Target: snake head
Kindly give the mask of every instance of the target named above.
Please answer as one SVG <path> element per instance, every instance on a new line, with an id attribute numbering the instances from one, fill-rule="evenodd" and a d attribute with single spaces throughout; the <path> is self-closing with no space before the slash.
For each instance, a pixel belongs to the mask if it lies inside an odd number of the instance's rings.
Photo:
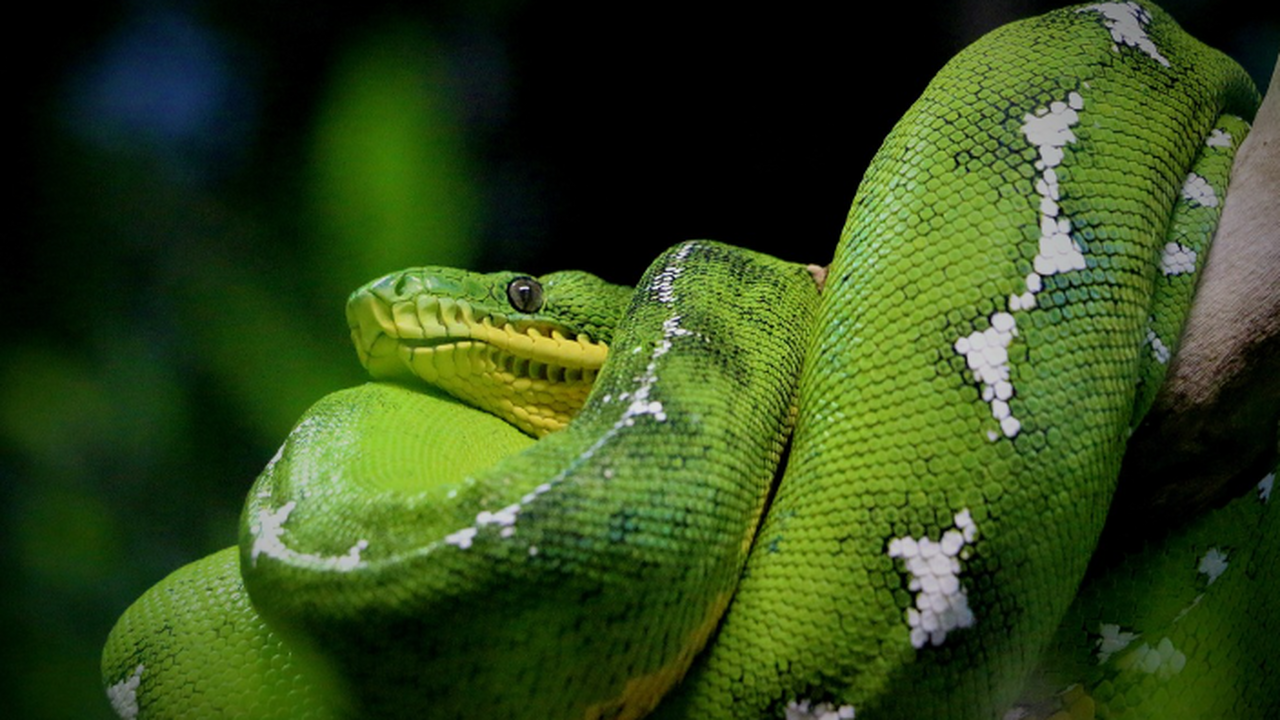
<path id="1" fill-rule="evenodd" d="M 582 405 L 606 357 L 614 326 L 628 303 L 632 289 L 607 283 L 588 272 L 566 271 L 538 277 L 512 272 L 483 274 L 442 267 L 418 267 L 395 272 L 371 282 L 351 294 L 345 311 L 359 360 L 375 379 L 405 382 L 425 382 L 504 419 L 531 435 L 540 436 L 563 427 Z"/>

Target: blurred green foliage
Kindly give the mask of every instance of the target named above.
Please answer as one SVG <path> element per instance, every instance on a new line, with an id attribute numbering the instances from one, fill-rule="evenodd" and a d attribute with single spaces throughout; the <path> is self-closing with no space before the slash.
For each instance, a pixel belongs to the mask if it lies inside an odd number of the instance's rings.
<path id="1" fill-rule="evenodd" d="M 219 92 L 220 82 L 247 82 L 232 57 L 188 57 L 166 41 L 166 32 L 218 39 L 218 30 L 185 17 L 125 19 L 87 63 L 72 67 L 68 90 L 49 100 L 50 125 L 42 127 L 36 266 L 41 281 L 22 321 L 23 332 L 6 340 L 0 360 L 0 477 L 4 479 L 5 571 L 4 623 L 15 636 L 4 643 L 15 717 L 110 717 L 98 679 L 98 652 L 115 617 L 146 587 L 180 565 L 235 542 L 239 506 L 251 481 L 304 408 L 327 393 L 361 381 L 360 368 L 349 346 L 342 308 L 346 292 L 381 273 L 416 264 L 468 265 L 475 262 L 477 195 L 469 150 L 433 39 L 421 20 L 372 22 L 338 43 L 308 124 L 290 142 L 296 162 L 287 172 L 265 169 L 282 188 L 244 177 L 271 160 L 244 156 L 255 150 L 191 136 L 177 117 L 202 104 L 222 122 L 255 123 L 250 100 Z M 116 84 L 105 92 L 150 97 L 95 101 L 95 84 Z M 176 95 L 155 91 L 167 83 L 186 87 Z M 218 133 L 216 124 L 196 123 L 198 133 Z"/>
<path id="2" fill-rule="evenodd" d="M 439 55 L 427 33 L 413 23 L 380 28 L 354 41 L 338 61 L 318 114 L 312 152 L 312 169 L 307 178 L 319 251 L 315 260 L 323 267 L 343 267 L 361 277 L 370 279 L 408 258 L 421 257 L 424 238 L 430 238 L 430 263 L 466 267 L 475 262 L 476 192 L 472 159 L 468 157 L 461 128 L 447 98 L 422 89 L 448 87 L 443 68 L 431 61 Z M 344 276 L 345 286 L 331 288 L 336 297 L 353 287 Z"/>
<path id="3" fill-rule="evenodd" d="M 895 8 L 853 4 L 823 11 L 679 6 L 607 9 L 597 4 L 447 1 L 417 5 L 376 1 L 358 4 L 268 2 L 103 4 L 76 10 L 49 4 L 23 27 L 37 51 L 20 66 L 15 248 L 0 265 L 9 328 L 0 341 L 0 556 L 6 591 L 0 600 L 6 712 L 24 718 L 109 718 L 98 677 L 98 652 L 116 616 L 150 585 L 185 563 L 233 543 L 243 494 L 305 407 L 327 393 L 362 381 L 341 311 L 346 292 L 383 273 L 420 263 L 519 268 L 533 273 L 575 266 L 627 283 L 663 248 L 688 237 L 714 237 L 801 260 L 825 263 L 865 164 L 892 123 L 946 58 L 986 28 L 1058 3 L 1015 2 L 998 14 L 983 2 L 932 2 L 911 12 L 919 42 L 883 47 L 884 28 L 904 25 Z M 1277 21 L 1251 3 L 1228 13 L 1221 3 L 1179 2 L 1170 7 L 1191 30 L 1238 56 L 1262 80 L 1280 43 Z"/>

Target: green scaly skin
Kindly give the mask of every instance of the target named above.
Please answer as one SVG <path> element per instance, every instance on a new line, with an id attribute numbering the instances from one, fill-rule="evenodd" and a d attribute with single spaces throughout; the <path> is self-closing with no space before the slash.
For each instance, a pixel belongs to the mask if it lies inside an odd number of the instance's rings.
<path id="1" fill-rule="evenodd" d="M 1136 406 L 1139 381 L 1157 369 L 1148 337 L 1173 210 L 1198 158 L 1230 152 L 1241 131 L 1223 148 L 1213 132 L 1224 112 L 1252 118 L 1257 94 L 1239 66 L 1184 34 L 1171 18 L 1152 6 L 1074 7 L 1002 27 L 961 53 L 943 69 L 891 133 L 864 176 L 834 258 L 801 387 L 799 417 L 789 463 L 732 606 L 710 651 L 699 663 L 664 717 L 759 717 L 819 705 L 872 718 L 997 718 L 1013 702 L 1076 592 L 1099 536 Z M 1223 198 L 1225 176 L 1208 178 Z M 1185 302 L 1171 321 L 1180 328 Z"/>
<path id="2" fill-rule="evenodd" d="M 399 462 L 363 474 L 319 471 L 313 445 L 288 444 L 257 480 L 245 506 L 241 543 L 244 583 L 267 620 L 287 635 L 298 630 L 336 662 L 361 710 L 374 717 L 641 717 L 685 671 L 716 625 L 739 575 L 787 437 L 808 320 L 817 309 L 817 286 L 805 267 L 707 241 L 671 249 L 651 266 L 614 336 L 614 349 L 579 417 L 564 430 L 464 481 L 409 489 L 395 475 Z M 396 440 L 335 441 L 362 454 L 400 447 Z"/>
<path id="3" fill-rule="evenodd" d="M 1211 717 L 1265 717 L 1280 691 L 1267 663 L 1280 653 L 1275 628 L 1276 524 L 1261 489 L 1132 557 L 1097 557 L 1095 572 L 1077 596 L 1105 515 L 1125 437 L 1159 380 L 1178 327 L 1217 212 L 1230 157 L 1244 130 L 1219 114 L 1251 115 L 1257 94 L 1235 65 L 1190 40 L 1157 8 L 1129 4 L 1065 10 L 994 32 L 948 65 L 894 131 L 867 173 L 832 265 L 800 385 L 797 433 L 789 462 L 725 620 L 659 717 L 917 718 L 1014 717 L 1170 717 L 1170 708 Z M 333 660 L 359 708 L 375 717 L 634 717 L 648 709 L 693 656 L 737 577 L 787 424 L 795 338 L 814 303 L 786 294 L 777 277 L 805 294 L 804 270 L 702 243 L 677 247 L 654 264 L 633 300 L 596 388 L 571 428 L 467 480 L 404 482 L 403 442 L 370 431 L 381 409 L 359 398 L 337 411 L 310 410 L 250 495 L 242 543 L 244 580 L 270 630 L 251 611 L 224 625 L 265 647 L 317 647 Z M 189 651 L 146 634 L 164 611 L 142 609 L 156 589 L 127 612 L 104 653 L 104 680 L 141 710 L 125 717 L 172 717 L 181 680 L 162 660 Z M 767 268 L 769 291 L 744 289 L 741 269 Z M 235 567 L 222 563 L 203 572 L 236 589 Z M 351 472 L 364 458 L 380 456 L 387 464 Z M 245 681 L 199 679 L 214 691 Z M 1068 220 L 1071 238 L 1051 237 Z"/>
<path id="4" fill-rule="evenodd" d="M 1045 717 L 1063 705 L 1063 694 L 1075 694 L 1101 718 L 1275 718 L 1280 705 L 1272 664 L 1280 653 L 1280 595 L 1276 591 L 1280 567 L 1280 515 L 1271 506 L 1274 471 L 1250 491 L 1165 537 L 1152 539 L 1142 550 L 1116 557 L 1101 557 L 1071 606 L 1019 702 L 1030 718 Z"/>
<path id="5" fill-rule="evenodd" d="M 419 268 L 375 280 L 353 294 L 350 305 L 362 309 L 351 321 L 358 356 L 380 381 L 332 394 L 310 407 L 281 450 L 281 456 L 306 456 L 312 465 L 359 476 L 378 477 L 410 490 L 457 483 L 533 442 L 512 425 L 418 382 L 408 360 L 421 355 L 421 343 L 414 343 L 406 353 L 387 339 L 378 321 L 405 315 L 394 307 L 401 297 L 420 298 L 434 318 L 443 304 L 451 322 L 438 330 L 456 337 L 468 335 L 458 318 L 491 317 L 488 328 L 503 324 L 593 338 L 607 346 L 632 289 L 611 285 L 585 273 L 562 272 L 533 279 L 545 290 L 536 313 L 522 313 L 512 306 L 506 290 L 519 273 L 476 274 L 448 268 Z M 191 718 L 231 717 L 328 719 L 342 716 L 345 698 L 337 677 L 297 634 L 288 642 L 264 622 L 250 601 L 241 576 L 238 548 L 233 547 L 179 569 L 138 599 L 117 622 L 103 652 L 103 676 L 110 679 L 108 694 L 120 717 Z M 361 437 L 379 437 L 392 454 L 364 452 Z M 421 339 L 423 322 L 397 332 Z M 412 383 L 413 390 L 392 383 Z"/>
<path id="6" fill-rule="evenodd" d="M 345 716 L 343 686 L 329 667 L 296 636 L 288 640 L 264 622 L 249 598 L 241 574 L 239 547 L 232 547 L 176 570 L 131 605 L 113 628 L 103 652 L 103 675 L 113 707 L 121 718 L 252 718 L 256 720 L 330 720 Z M 371 383 L 327 395 L 308 410 L 280 452 L 308 456 L 317 468 L 388 477 L 409 487 L 461 482 L 466 476 L 532 444 L 532 439 L 494 416 L 457 402 L 435 389 L 409 389 L 389 383 Z M 389 453 L 366 452 L 361 449 L 364 436 L 383 438 Z"/>

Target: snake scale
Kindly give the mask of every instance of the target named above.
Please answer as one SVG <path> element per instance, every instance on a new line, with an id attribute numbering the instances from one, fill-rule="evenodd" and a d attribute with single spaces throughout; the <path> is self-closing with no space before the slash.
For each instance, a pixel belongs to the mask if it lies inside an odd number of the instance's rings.
<path id="1" fill-rule="evenodd" d="M 1212 236 L 1232 159 L 1259 97 L 1240 68 L 1188 36 L 1150 2 L 1075 6 L 997 29 L 952 59 L 893 130 L 865 174 L 820 293 L 815 270 L 706 240 L 680 244 L 657 259 L 632 293 L 581 273 L 476 275 L 433 267 L 395 273 L 357 290 L 347 308 L 358 353 L 378 382 L 330 395 L 308 410 L 248 494 L 238 545 L 174 572 L 123 615 L 103 651 L 103 683 L 121 718 L 232 717 L 775 718 L 1258 718 L 1276 715 L 1280 553 L 1270 474 L 1248 493 L 1132 553 L 1096 548 L 1126 440 L 1161 381 Z"/>

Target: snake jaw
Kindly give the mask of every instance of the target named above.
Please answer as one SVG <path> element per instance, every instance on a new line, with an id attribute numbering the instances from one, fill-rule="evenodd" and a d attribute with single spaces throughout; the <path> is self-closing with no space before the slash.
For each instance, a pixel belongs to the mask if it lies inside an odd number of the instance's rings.
<path id="1" fill-rule="evenodd" d="M 537 436 L 562 428 L 583 404 L 608 353 L 607 344 L 542 321 L 488 312 L 463 300 L 435 295 L 421 288 L 408 297 L 377 282 L 354 294 L 347 304 L 348 324 L 360 361 L 375 379 L 404 381 L 421 380 L 442 389 L 464 401 L 498 415 L 528 433 Z"/>

